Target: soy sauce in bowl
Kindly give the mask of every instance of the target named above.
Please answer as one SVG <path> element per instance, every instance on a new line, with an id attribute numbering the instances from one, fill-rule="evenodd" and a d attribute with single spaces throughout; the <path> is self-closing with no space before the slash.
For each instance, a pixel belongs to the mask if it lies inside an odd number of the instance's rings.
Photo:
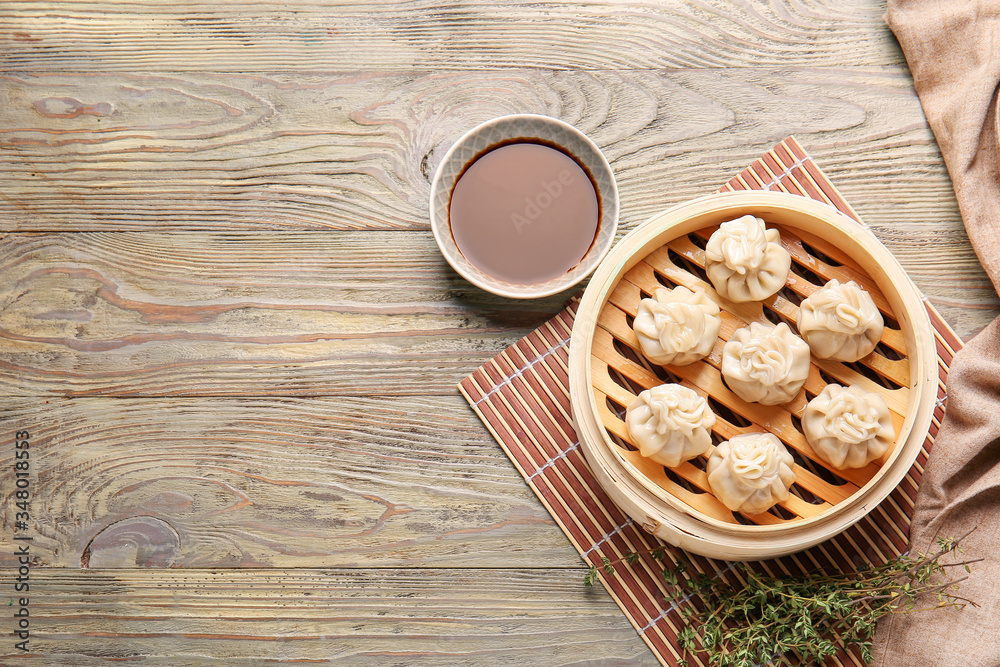
<path id="1" fill-rule="evenodd" d="M 595 269 L 614 242 L 619 212 L 617 187 L 612 169 L 598 147 L 578 129 L 556 118 L 531 114 L 498 117 L 472 128 L 451 147 L 440 162 L 431 183 L 429 206 L 431 229 L 444 258 L 461 277 L 484 289 L 504 297 L 529 299 L 558 294 L 583 280 Z"/>
<path id="2" fill-rule="evenodd" d="M 481 271 L 508 283 L 529 285 L 541 283 L 561 276 L 580 263 L 594 242 L 600 224 L 600 205 L 595 187 L 590 176 L 574 158 L 557 148 L 534 141 L 514 141 L 487 150 L 471 162 L 459 177 L 452 192 L 449 210 L 451 231 L 457 247 L 467 260 Z"/>

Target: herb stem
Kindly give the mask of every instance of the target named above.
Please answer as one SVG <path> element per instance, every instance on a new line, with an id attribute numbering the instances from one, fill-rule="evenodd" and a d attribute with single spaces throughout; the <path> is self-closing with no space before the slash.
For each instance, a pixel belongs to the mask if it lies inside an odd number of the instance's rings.
<path id="1" fill-rule="evenodd" d="M 821 664 L 840 649 L 858 648 L 864 660 L 869 660 L 876 621 L 885 615 L 947 608 L 960 609 L 977 603 L 957 594 L 956 586 L 969 577 L 947 578 L 956 566 L 966 570 L 983 559 L 969 559 L 941 564 L 943 556 L 958 556 L 965 535 L 957 539 L 937 538 L 936 552 L 905 554 L 880 565 L 846 573 L 813 572 L 799 577 L 766 576 L 739 562 L 730 566 L 743 583 L 731 584 L 718 574 L 711 576 L 695 571 L 682 559 L 671 565 L 665 546 L 623 555 L 615 561 L 604 557 L 601 568 L 610 577 L 621 563 L 632 564 L 645 553 L 667 565 L 661 574 L 686 623 L 677 636 L 680 649 L 713 667 L 748 667 L 767 664 L 788 665 Z M 586 583 L 592 583 L 599 575 L 598 567 L 589 568 Z M 917 606 L 918 601 L 936 596 L 936 604 Z"/>

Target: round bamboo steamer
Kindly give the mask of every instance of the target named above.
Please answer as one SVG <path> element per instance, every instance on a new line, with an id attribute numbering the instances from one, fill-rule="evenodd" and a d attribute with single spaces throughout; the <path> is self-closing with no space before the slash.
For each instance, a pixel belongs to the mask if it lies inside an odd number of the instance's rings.
<path id="1" fill-rule="evenodd" d="M 593 275 L 579 305 L 570 342 L 569 377 L 573 417 L 583 451 L 597 479 L 613 501 L 647 531 L 687 551 L 724 560 L 753 560 L 781 556 L 807 548 L 846 530 L 877 506 L 902 480 L 920 452 L 934 409 L 938 380 L 935 340 L 922 296 L 896 260 L 868 229 L 829 206 L 805 197 L 771 192 L 743 192 L 709 195 L 657 215 L 620 240 Z M 670 470 L 640 456 L 630 444 L 623 418 L 624 409 L 641 390 L 664 382 L 679 382 L 707 397 L 719 417 L 712 433 L 716 444 L 741 432 L 766 431 L 776 434 L 796 458 L 796 480 L 790 499 L 762 515 L 746 516 L 730 512 L 709 492 L 704 466 L 707 455 Z M 746 403 L 726 388 L 719 370 L 722 347 L 736 329 L 754 321 L 787 321 L 795 332 L 799 302 L 832 278 L 857 281 L 871 294 L 886 320 L 886 331 L 876 351 L 852 365 L 811 357 L 810 375 L 798 396 L 786 405 L 770 406 Z M 807 401 L 830 382 L 860 385 L 885 397 L 896 429 L 896 443 L 882 458 L 859 470 L 837 471 L 816 456 L 802 434 L 800 420 Z M 752 213 L 780 231 L 783 244 L 792 255 L 792 270 L 783 290 L 762 302 L 736 304 L 719 297 L 704 276 L 704 242 L 720 223 Z M 630 325 L 639 301 L 660 286 L 699 285 L 720 305 L 724 322 L 714 349 L 706 359 L 686 366 L 655 366 L 643 358 Z"/>

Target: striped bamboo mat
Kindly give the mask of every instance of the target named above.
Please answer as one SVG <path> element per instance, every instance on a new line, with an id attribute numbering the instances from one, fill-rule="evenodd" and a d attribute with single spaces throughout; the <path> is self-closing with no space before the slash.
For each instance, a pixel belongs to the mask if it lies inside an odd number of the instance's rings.
<path id="1" fill-rule="evenodd" d="M 576 306 L 575 300 L 568 308 L 465 378 L 458 387 L 587 563 L 600 566 L 603 556 L 615 561 L 631 551 L 641 552 L 661 545 L 614 505 L 593 477 L 573 429 L 568 392 L 568 347 Z M 938 400 L 930 431 L 920 456 L 898 488 L 863 520 L 834 539 L 792 556 L 750 564 L 751 568 L 767 574 L 799 574 L 819 568 L 851 570 L 868 563 L 878 564 L 905 551 L 917 487 L 944 412 L 945 380 L 952 358 L 962 342 L 928 303 L 927 308 L 936 333 L 939 362 Z M 616 575 L 601 580 L 648 646 L 664 665 L 674 665 L 681 656 L 677 636 L 683 625 L 680 609 L 694 601 L 672 599 L 659 575 L 662 565 L 645 555 L 632 565 L 620 565 Z M 830 203 L 855 220 L 861 220 L 798 142 L 790 136 L 725 185 L 720 190 L 778 190 Z M 685 554 L 695 571 L 739 583 L 741 575 L 726 562 Z M 827 665 L 865 665 L 859 654 L 844 651 L 828 660 Z M 667 546 L 668 561 L 683 552 Z M 702 665 L 697 656 L 686 656 L 690 665 Z"/>

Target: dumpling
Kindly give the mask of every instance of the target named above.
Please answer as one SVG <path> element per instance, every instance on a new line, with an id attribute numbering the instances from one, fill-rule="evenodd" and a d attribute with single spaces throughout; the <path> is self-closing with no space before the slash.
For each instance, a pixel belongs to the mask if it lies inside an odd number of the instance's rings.
<path id="1" fill-rule="evenodd" d="M 791 331 L 787 324 L 783 322 L 776 325 L 756 322 L 737 330 L 723 348 L 722 373 L 730 389 L 746 401 L 770 405 L 785 403 L 793 399 L 804 384 L 810 370 L 810 350 L 808 345 Z"/>
<path id="2" fill-rule="evenodd" d="M 884 399 L 878 394 L 854 385 L 846 387 L 836 384 L 830 384 L 806 406 L 802 421 L 803 430 L 808 442 L 820 457 L 838 469 L 863 467 L 882 456 L 892 445 L 895 439 L 895 432 L 890 413 Z"/>
<path id="3" fill-rule="evenodd" d="M 811 347 L 813 354 L 820 358 L 849 362 L 857 361 L 874 350 L 883 333 L 884 321 L 871 296 L 853 280 L 843 284 L 834 279 L 802 301 L 797 322 L 799 331 Z"/>
<path id="4" fill-rule="evenodd" d="M 625 422 L 633 443 L 638 447 L 641 455 L 668 467 L 675 467 L 706 452 L 712 444 L 710 432 L 717 418 L 708 405 L 708 401 L 691 389 L 678 384 L 664 384 L 642 391 L 627 409 Z"/>
<path id="5" fill-rule="evenodd" d="M 735 436 L 719 445 L 709 458 L 707 465 L 708 482 L 712 492 L 728 509 L 749 514 L 759 514 L 766 511 L 775 504 L 788 499 L 791 485 L 795 482 L 795 473 L 792 469 L 794 459 L 777 437 L 769 433 L 749 433 Z"/>
<path id="6" fill-rule="evenodd" d="M 762 300 L 774 294 L 784 286 L 790 269 L 791 259 L 789 252 L 780 245 L 780 233 L 775 229 L 765 229 L 764 221 L 751 215 L 746 215 L 723 224 L 710 236 L 706 249 L 706 273 L 719 295 L 731 301 L 741 302 Z"/>
<path id="7" fill-rule="evenodd" d="M 653 297 L 641 299 L 633 326 L 644 356 L 654 363 L 685 365 L 703 358 L 708 355 L 716 341 L 721 324 L 720 307 L 706 295 L 703 288 L 698 287 L 693 291 L 682 285 L 670 290 L 661 287 L 655 291 Z"/>

